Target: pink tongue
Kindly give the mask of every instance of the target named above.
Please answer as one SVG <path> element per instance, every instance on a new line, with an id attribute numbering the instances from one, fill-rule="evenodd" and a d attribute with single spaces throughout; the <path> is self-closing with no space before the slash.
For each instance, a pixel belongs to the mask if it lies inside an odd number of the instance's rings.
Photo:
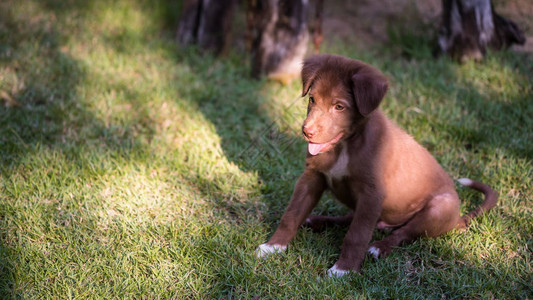
<path id="1" fill-rule="evenodd" d="M 311 155 L 317 155 L 323 148 L 327 146 L 327 143 L 321 144 L 313 143 L 309 143 L 308 146 L 308 150 Z"/>

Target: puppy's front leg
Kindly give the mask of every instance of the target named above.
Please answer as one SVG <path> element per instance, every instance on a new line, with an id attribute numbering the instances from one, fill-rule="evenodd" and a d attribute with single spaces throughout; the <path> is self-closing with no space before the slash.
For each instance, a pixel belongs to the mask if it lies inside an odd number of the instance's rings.
<path id="1" fill-rule="evenodd" d="M 318 202 L 322 194 L 326 187 L 326 183 L 324 177 L 318 172 L 306 169 L 297 182 L 289 205 L 282 217 L 279 226 L 273 235 L 267 243 L 260 245 L 256 251 L 257 257 L 264 257 L 274 252 L 280 252 L 285 250 L 288 244 L 293 238 L 297 232 L 298 228 L 309 215 Z"/>
<path id="2" fill-rule="evenodd" d="M 369 186 L 365 186 L 362 191 L 351 191 L 356 196 L 357 202 L 354 216 L 344 240 L 341 253 L 339 258 L 332 268 L 328 270 L 329 277 L 339 277 L 344 275 L 350 271 L 358 272 L 363 261 L 370 241 L 372 237 L 373 231 L 380 216 L 382 207 L 383 195 L 379 190 L 374 187 Z"/>

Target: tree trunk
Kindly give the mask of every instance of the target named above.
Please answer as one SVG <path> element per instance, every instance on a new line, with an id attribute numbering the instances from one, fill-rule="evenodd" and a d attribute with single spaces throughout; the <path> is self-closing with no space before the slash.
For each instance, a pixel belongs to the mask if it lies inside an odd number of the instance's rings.
<path id="1" fill-rule="evenodd" d="M 317 0 L 315 7 L 315 17 L 313 29 L 313 36 L 314 52 L 315 54 L 319 54 L 320 48 L 320 46 L 323 40 L 322 25 L 323 14 L 324 0 Z"/>
<path id="2" fill-rule="evenodd" d="M 183 7 L 177 33 L 178 42 L 182 45 L 198 44 L 201 48 L 211 50 L 217 54 L 227 49 L 227 38 L 230 31 L 231 21 L 236 1 L 234 0 L 184 0 Z"/>
<path id="3" fill-rule="evenodd" d="M 307 27 L 307 14 L 308 0 L 249 0 L 250 9 L 253 15 L 252 22 L 253 34 L 252 51 L 252 76 L 257 78 L 264 75 L 270 78 L 281 81 L 285 83 L 298 76 L 300 72 L 302 61 L 306 52 L 309 35 Z"/>
<path id="4" fill-rule="evenodd" d="M 479 60 L 484 57 L 488 48 L 495 50 L 499 50 L 510 46 L 514 43 L 521 44 L 525 44 L 525 38 L 522 32 L 515 23 L 502 17 L 494 12 L 493 6 L 490 0 L 443 0 L 443 19 L 438 41 L 440 52 L 447 54 L 460 61 L 465 61 L 469 59 L 474 59 Z"/>

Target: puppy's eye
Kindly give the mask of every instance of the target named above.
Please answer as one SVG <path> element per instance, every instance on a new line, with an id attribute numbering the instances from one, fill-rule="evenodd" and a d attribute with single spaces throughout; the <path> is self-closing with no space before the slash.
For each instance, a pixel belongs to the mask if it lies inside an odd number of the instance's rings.
<path id="1" fill-rule="evenodd" d="M 313 97 L 309 97 L 309 102 L 310 104 L 314 104 L 315 102 L 314 98 Z"/>
<path id="2" fill-rule="evenodd" d="M 339 111 L 345 110 L 343 109 L 346 108 L 342 105 L 339 104 L 335 105 L 335 109 Z"/>

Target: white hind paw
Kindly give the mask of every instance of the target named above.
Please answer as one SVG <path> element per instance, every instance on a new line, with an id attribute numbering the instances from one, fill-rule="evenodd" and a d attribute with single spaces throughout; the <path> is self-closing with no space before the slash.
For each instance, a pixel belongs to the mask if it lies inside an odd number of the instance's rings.
<path id="1" fill-rule="evenodd" d="M 371 247 L 366 251 L 370 254 L 376 259 L 380 258 L 379 257 L 380 251 L 380 249 L 373 246 Z"/>

